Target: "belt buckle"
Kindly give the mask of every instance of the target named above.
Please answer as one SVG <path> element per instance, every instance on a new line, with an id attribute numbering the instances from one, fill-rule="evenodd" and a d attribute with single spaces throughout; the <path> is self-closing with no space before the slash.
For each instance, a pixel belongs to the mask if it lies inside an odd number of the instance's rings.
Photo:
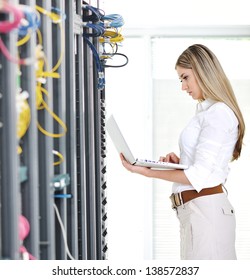
<path id="1" fill-rule="evenodd" d="M 182 196 L 181 198 L 181 193 L 172 193 L 170 197 L 170 198 L 172 205 L 172 209 L 176 210 L 177 208 L 178 207 L 182 205 L 183 205 Z"/>

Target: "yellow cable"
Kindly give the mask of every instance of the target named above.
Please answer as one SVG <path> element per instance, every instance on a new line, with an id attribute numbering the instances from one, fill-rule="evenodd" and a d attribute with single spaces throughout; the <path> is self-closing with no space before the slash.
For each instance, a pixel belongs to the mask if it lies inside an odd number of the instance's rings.
<path id="1" fill-rule="evenodd" d="M 37 109 L 41 109 L 40 107 L 42 103 L 43 97 L 42 93 L 41 84 L 37 84 L 36 89 L 36 107 Z"/>
<path id="2" fill-rule="evenodd" d="M 58 24 L 60 30 L 61 38 L 61 52 L 57 62 L 53 68 L 49 71 L 46 72 L 46 75 L 53 78 L 59 78 L 59 74 L 57 73 L 51 74 L 52 71 L 52 73 L 54 72 L 58 69 L 62 62 L 64 56 L 65 50 L 65 37 L 62 26 L 61 22 L 61 18 L 58 14 L 51 12 L 48 11 L 39 6 L 36 5 L 36 7 L 37 11 L 41 12 L 41 13 L 50 17 L 53 22 L 53 23 Z M 42 42 L 42 40 L 43 39 L 39 38 L 39 41 Z M 41 37 L 41 31 L 39 34 L 39 37 Z"/>
<path id="3" fill-rule="evenodd" d="M 22 150 L 21 146 L 18 146 L 17 149 L 17 153 L 19 156 L 22 152 Z"/>
<path id="4" fill-rule="evenodd" d="M 51 18 L 51 20 L 55 23 L 57 23 L 61 21 L 61 17 L 57 14 L 52 12 L 50 12 L 43 8 L 37 5 L 36 6 L 36 10 L 45 15 L 46 15 Z"/>
<path id="5" fill-rule="evenodd" d="M 25 97 L 24 93 L 25 94 L 24 92 L 23 95 L 17 94 L 16 100 L 17 112 L 17 138 L 20 139 L 24 136 L 27 131 L 30 124 L 31 115 L 30 108 L 30 107 L 27 101 L 27 94 Z M 22 153 L 22 149 L 20 145 L 18 145 L 17 149 L 17 153 L 20 154 Z"/>
<path id="6" fill-rule="evenodd" d="M 43 45 L 42 33 L 41 33 L 40 29 L 37 29 L 37 30 L 38 44 L 41 45 Z"/>
<path id="7" fill-rule="evenodd" d="M 47 131 L 37 122 L 38 129 L 47 136 L 56 138 L 64 136 L 67 131 L 67 128 L 64 122 L 50 109 L 48 105 L 43 98 L 43 94 L 45 94 L 49 97 L 48 91 L 42 87 L 42 80 L 48 77 L 55 78 L 60 78 L 60 74 L 55 72 L 61 64 L 64 56 L 65 48 L 65 40 L 64 31 L 62 27 L 60 15 L 48 11 L 41 7 L 36 4 L 36 10 L 41 13 L 51 18 L 52 22 L 59 25 L 61 36 L 61 52 L 57 62 L 53 68 L 49 71 L 44 71 L 44 65 L 47 70 L 49 68 L 47 59 L 45 55 L 42 51 L 42 46 L 38 52 L 37 58 L 38 58 L 36 74 L 37 79 L 36 96 L 36 104 L 38 110 L 42 109 L 46 109 L 50 115 L 54 118 L 63 129 L 65 131 L 62 133 L 52 133 Z M 37 30 L 38 42 L 41 47 L 43 41 L 41 31 Z M 40 55 L 39 53 L 40 50 Z"/>
<path id="8" fill-rule="evenodd" d="M 125 39 L 124 38 L 121 34 L 121 33 L 111 30 L 108 30 L 104 32 L 103 37 L 102 35 L 99 39 L 99 42 L 102 43 L 106 42 L 115 43 L 121 42 Z"/>
<path id="9" fill-rule="evenodd" d="M 28 32 L 23 38 L 18 41 L 16 45 L 18 46 L 16 47 L 19 47 L 23 45 L 28 42 L 31 36 L 30 32 L 29 34 Z"/>
<path id="10" fill-rule="evenodd" d="M 52 71 L 44 71 L 44 66 L 45 64 L 47 69 L 48 67 L 48 63 L 45 55 L 43 51 L 42 52 L 42 47 L 39 43 L 39 45 L 37 45 L 36 54 L 37 60 L 37 64 L 36 77 L 39 78 L 51 77 L 52 78 L 60 78 L 60 74 Z M 59 68 L 59 63 L 58 66 Z"/>
<path id="11" fill-rule="evenodd" d="M 64 160 L 64 158 L 62 154 L 60 152 L 53 150 L 53 154 L 58 157 L 59 157 L 59 160 L 53 163 L 54 166 L 61 164 Z"/>
<path id="12" fill-rule="evenodd" d="M 63 129 L 65 131 L 62 133 L 52 133 L 47 131 L 43 128 L 41 126 L 37 121 L 37 125 L 40 131 L 47 136 L 55 138 L 57 138 L 61 137 L 65 135 L 67 131 L 67 127 L 65 123 L 52 111 L 44 100 L 43 99 L 41 103 L 43 106 L 43 108 L 47 110 L 50 115 L 54 118 Z M 46 90 L 43 88 L 41 88 L 43 92 L 47 94 L 47 90 Z"/>
<path id="13" fill-rule="evenodd" d="M 30 115 L 31 117 L 30 109 L 29 105 L 26 99 L 22 99 L 20 98 L 17 102 L 17 110 L 18 114 L 17 125 L 17 136 L 19 139 L 23 137 L 27 130 L 29 126 L 30 122 Z"/>

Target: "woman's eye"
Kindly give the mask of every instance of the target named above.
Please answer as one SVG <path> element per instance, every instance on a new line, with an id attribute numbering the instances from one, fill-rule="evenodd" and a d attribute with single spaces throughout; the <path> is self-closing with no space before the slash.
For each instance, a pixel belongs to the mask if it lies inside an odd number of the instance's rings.
<path id="1" fill-rule="evenodd" d="M 180 81 L 182 84 L 183 80 L 187 80 L 188 76 L 184 76 Z"/>

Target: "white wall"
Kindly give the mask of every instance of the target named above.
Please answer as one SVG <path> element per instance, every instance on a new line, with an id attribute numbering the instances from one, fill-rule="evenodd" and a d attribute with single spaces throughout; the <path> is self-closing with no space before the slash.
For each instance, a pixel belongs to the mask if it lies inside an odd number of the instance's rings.
<path id="1" fill-rule="evenodd" d="M 151 95 L 150 82 L 147 71 L 149 62 L 144 40 L 138 39 L 128 39 L 122 50 L 129 58 L 129 64 L 123 68 L 106 70 L 106 81 L 107 85 L 106 90 L 107 118 L 110 114 L 114 115 L 131 149 L 136 157 L 151 156 L 151 137 L 150 133 L 151 125 L 150 106 L 148 101 Z M 108 239 L 109 249 L 108 258 L 112 260 L 117 258 L 122 259 L 144 259 L 144 247 L 150 252 L 150 246 L 145 247 L 144 244 L 145 228 L 144 224 L 149 222 L 148 218 L 144 216 L 144 200 L 150 207 L 152 196 L 148 195 L 151 189 L 151 181 L 126 171 L 121 164 L 119 157 L 110 139 L 107 134 L 107 178 L 108 190 L 107 194 L 108 198 Z M 148 231 L 146 235 L 151 234 Z"/>
<path id="2" fill-rule="evenodd" d="M 142 27 L 158 27 L 175 25 L 179 26 L 190 25 L 227 25 L 250 24 L 249 11 L 250 4 L 248 0 L 211 0 L 207 1 L 201 0 L 188 0 L 190 1 L 182 0 L 175 1 L 165 0 L 156 0 L 152 1 L 148 0 L 104 0 L 104 4 L 105 10 L 109 13 L 117 13 L 122 14 L 125 20 L 127 28 Z"/>

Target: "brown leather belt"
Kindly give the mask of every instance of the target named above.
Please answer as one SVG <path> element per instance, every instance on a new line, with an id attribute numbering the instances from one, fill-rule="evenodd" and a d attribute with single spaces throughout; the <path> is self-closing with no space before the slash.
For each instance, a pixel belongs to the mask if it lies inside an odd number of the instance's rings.
<path id="1" fill-rule="evenodd" d="M 172 204 L 172 208 L 175 209 L 180 206 L 189 201 L 198 197 L 215 194 L 219 193 L 223 193 L 223 188 L 221 184 L 220 185 L 213 187 L 209 188 L 205 188 L 198 192 L 195 190 L 189 190 L 178 193 L 173 193 L 170 197 Z"/>

